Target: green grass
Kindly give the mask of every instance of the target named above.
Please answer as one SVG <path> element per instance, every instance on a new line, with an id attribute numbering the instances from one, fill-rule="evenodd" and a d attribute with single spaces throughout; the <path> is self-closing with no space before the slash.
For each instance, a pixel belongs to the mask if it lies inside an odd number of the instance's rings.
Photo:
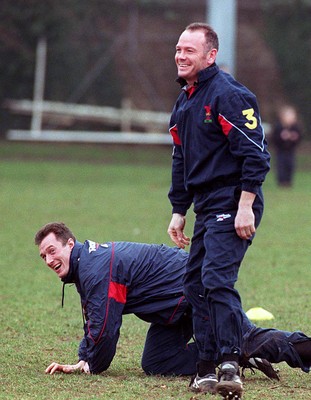
<path id="1" fill-rule="evenodd" d="M 0 344 L 0 399 L 148 399 L 178 399 L 183 400 L 208 399 L 206 395 L 194 395 L 187 391 L 188 378 L 174 378 L 146 377 L 139 366 L 147 324 L 132 316 L 125 316 L 116 356 L 109 370 L 99 376 L 69 375 L 45 375 L 44 370 L 52 361 L 75 363 L 77 347 L 82 333 L 82 321 L 78 295 L 73 287 L 66 287 L 64 310 L 61 306 L 61 283 L 43 264 L 33 243 L 34 233 L 45 223 L 54 220 L 61 220 L 67 223 L 81 241 L 87 238 L 100 241 L 109 240 L 125 240 L 171 244 L 166 233 L 171 211 L 167 196 L 170 179 L 170 148 L 85 146 L 16 144 L 3 142 L 0 146 L 0 212 L 0 241 L 1 245 L 0 270 L 1 329 Z M 258 305 L 274 313 L 275 319 L 272 323 L 277 329 L 302 330 L 310 335 L 310 297 L 311 177 L 309 159 L 304 153 L 300 158 L 294 187 L 288 190 L 277 188 L 272 170 L 265 185 L 266 207 L 265 215 L 256 238 L 243 263 L 238 284 L 245 310 Z M 245 399 L 308 399 L 311 387 L 310 376 L 281 363 L 281 383 L 270 382 L 259 373 L 252 375 L 246 372 Z M 186 232 L 191 236 L 193 217 L 190 213 Z M 261 326 L 271 326 L 270 321 Z"/>

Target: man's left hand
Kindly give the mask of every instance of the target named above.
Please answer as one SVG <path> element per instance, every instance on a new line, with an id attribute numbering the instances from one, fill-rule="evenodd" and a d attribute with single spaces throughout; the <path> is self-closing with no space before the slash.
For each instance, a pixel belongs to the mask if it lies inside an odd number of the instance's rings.
<path id="1" fill-rule="evenodd" d="M 253 193 L 242 191 L 237 214 L 235 220 L 235 226 L 236 232 L 239 237 L 244 240 L 250 239 L 254 235 L 256 231 L 255 224 L 255 217 L 252 208 L 253 203 L 256 195 Z"/>

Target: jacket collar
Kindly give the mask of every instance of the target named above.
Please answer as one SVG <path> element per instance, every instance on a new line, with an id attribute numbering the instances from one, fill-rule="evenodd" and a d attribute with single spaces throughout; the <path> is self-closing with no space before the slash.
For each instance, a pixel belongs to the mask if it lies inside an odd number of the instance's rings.
<path id="1" fill-rule="evenodd" d="M 83 244 L 77 241 L 76 241 L 74 246 L 71 252 L 70 259 L 69 271 L 66 277 L 63 278 L 62 281 L 64 284 L 71 283 L 75 283 L 76 279 L 78 275 L 78 268 L 80 257 L 81 252 L 83 245 Z"/>
<path id="2" fill-rule="evenodd" d="M 219 72 L 219 68 L 217 64 L 215 63 L 209 67 L 205 69 L 200 71 L 198 75 L 198 82 L 195 83 L 196 86 L 198 86 L 203 82 L 209 79 Z M 187 87 L 187 82 L 185 79 L 181 78 L 177 78 L 176 80 L 181 86 L 183 88 Z"/>

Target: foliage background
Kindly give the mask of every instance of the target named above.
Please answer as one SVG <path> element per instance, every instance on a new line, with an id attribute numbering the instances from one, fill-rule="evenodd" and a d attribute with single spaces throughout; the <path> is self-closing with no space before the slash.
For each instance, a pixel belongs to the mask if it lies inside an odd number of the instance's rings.
<path id="1" fill-rule="evenodd" d="M 46 36 L 48 44 L 48 54 L 45 99 L 59 101 L 74 101 L 90 104 L 120 106 L 123 98 L 130 98 L 134 107 L 170 112 L 178 89 L 174 84 L 175 70 L 173 55 L 177 36 L 188 22 L 205 19 L 207 0 L 194 0 L 190 3 L 185 0 L 91 0 L 87 2 L 83 0 L 15 0 L 1 0 L 0 16 L 0 138 L 10 128 L 29 128 L 29 118 L 9 114 L 3 105 L 5 99 L 32 98 L 36 47 L 39 37 Z M 310 25 L 311 9 L 311 0 L 251 0 L 237 0 L 239 12 L 238 23 L 238 64 L 237 77 L 258 95 L 264 120 L 272 123 L 278 105 L 283 102 L 293 103 L 298 109 L 303 119 L 306 137 L 310 137 L 311 118 L 308 105 L 311 97 L 310 71 L 311 63 L 311 29 Z M 258 40 L 262 41 L 266 51 L 262 50 L 249 34 L 240 29 L 244 24 L 255 32 Z M 78 128 L 89 128 L 89 125 L 79 124 Z"/>
<path id="2" fill-rule="evenodd" d="M 303 116 L 305 124 L 306 135 L 310 140 L 311 134 L 311 114 L 308 110 L 308 105 L 311 99 L 311 26 L 310 22 L 311 16 L 311 0 L 287 0 L 285 1 L 275 0 L 273 1 L 264 1 L 263 3 L 266 22 L 266 32 L 265 37 L 267 41 L 271 46 L 277 58 L 284 89 L 289 102 L 294 104 Z"/>

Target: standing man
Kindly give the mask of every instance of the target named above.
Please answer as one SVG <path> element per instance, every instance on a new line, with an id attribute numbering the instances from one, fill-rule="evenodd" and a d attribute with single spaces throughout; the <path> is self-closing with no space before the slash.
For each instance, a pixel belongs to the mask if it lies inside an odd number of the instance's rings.
<path id="1" fill-rule="evenodd" d="M 215 62 L 218 49 L 218 38 L 216 33 L 209 25 L 202 23 L 191 23 L 182 33 L 176 46 L 175 60 L 178 72 L 178 81 L 182 87 L 182 92 L 178 98 L 171 116 L 170 129 L 174 142 L 172 170 L 172 183 L 169 193 L 173 215 L 167 231 L 174 243 L 182 249 L 191 242 L 184 232 L 187 211 L 193 202 L 196 217 L 189 258 L 184 279 L 185 294 L 193 309 L 194 332 L 199 349 L 199 359 L 196 376 L 192 384 L 192 389 L 212 393 L 216 391 L 228 399 L 241 397 L 243 389 L 239 371 L 239 357 L 241 353 L 243 313 L 239 294 L 234 287 L 238 277 L 239 268 L 248 247 L 251 243 L 263 214 L 263 198 L 261 186 L 269 169 L 269 156 L 255 96 L 246 88 L 218 67 Z M 218 379 L 216 375 L 216 367 L 220 360 L 220 369 Z"/>

